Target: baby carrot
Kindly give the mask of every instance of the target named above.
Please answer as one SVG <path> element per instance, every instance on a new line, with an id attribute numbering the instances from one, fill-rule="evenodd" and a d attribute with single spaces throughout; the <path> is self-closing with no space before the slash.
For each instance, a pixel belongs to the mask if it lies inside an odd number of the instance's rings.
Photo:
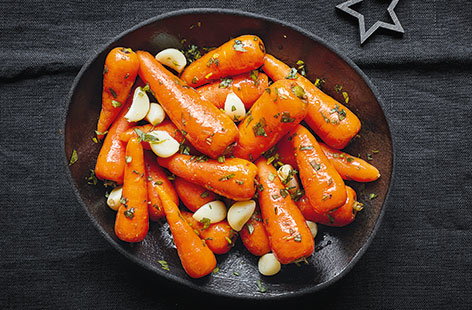
<path id="1" fill-rule="evenodd" d="M 254 164 L 246 160 L 238 158 L 228 158 L 221 162 L 217 160 L 209 159 L 202 156 L 193 156 L 181 154 L 176 154 L 168 158 L 158 158 L 159 164 L 169 170 L 176 175 L 181 177 L 193 183 L 199 184 L 207 189 L 225 197 L 238 201 L 251 199 L 255 193 L 255 183 L 254 179 L 257 173 L 257 169 Z"/>
<path id="2" fill-rule="evenodd" d="M 187 208 L 193 212 L 197 210 L 203 205 L 209 202 L 217 200 L 217 195 L 209 190 L 202 186 L 188 181 L 180 177 L 176 177 L 174 181 L 174 186 L 178 196 L 182 202 Z"/>
<path id="3" fill-rule="evenodd" d="M 265 48 L 263 42 L 259 37 L 252 35 L 244 35 L 230 40 L 219 47 L 209 52 L 190 64 L 182 73 L 181 77 L 189 85 L 193 87 L 197 87 L 214 80 L 243 73 L 258 68 L 263 64 L 265 52 Z"/>
<path id="4" fill-rule="evenodd" d="M 187 274 L 193 278 L 200 278 L 212 272 L 216 266 L 216 259 L 214 254 L 200 237 L 196 234 L 194 230 L 183 217 L 177 205 L 172 200 L 162 187 L 156 187 L 164 209 L 167 222 L 169 225 L 177 251 L 183 267 Z"/>
<path id="5" fill-rule="evenodd" d="M 155 187 L 159 186 L 163 188 L 169 195 L 173 202 L 177 205 L 179 204 L 179 199 L 176 191 L 172 183 L 168 178 L 165 172 L 158 164 L 156 160 L 156 156 L 150 151 L 145 151 L 144 155 L 146 174 L 146 179 L 148 194 L 148 200 L 149 218 L 153 221 L 157 221 L 165 216 L 164 211 L 158 192 Z"/>
<path id="6" fill-rule="evenodd" d="M 128 242 L 138 242 L 143 240 L 148 232 L 149 226 L 148 211 L 146 178 L 143 151 L 141 144 L 135 137 L 128 142 L 126 149 L 126 156 L 131 159 L 127 161 L 124 172 L 124 180 L 121 204 L 116 215 L 115 228 L 115 234 L 121 240 Z"/>
<path id="7" fill-rule="evenodd" d="M 233 230 L 226 220 L 211 224 L 207 225 L 199 222 L 193 218 L 191 212 L 182 211 L 182 215 L 189 224 L 196 232 L 205 242 L 210 249 L 214 254 L 225 254 L 233 247 L 238 235 L 236 231 Z"/>
<path id="8" fill-rule="evenodd" d="M 353 222 L 355 218 L 357 212 L 362 208 L 362 204 L 356 201 L 357 197 L 355 190 L 348 186 L 346 186 L 347 198 L 345 203 L 340 207 L 336 209 L 330 211 L 326 213 L 321 213 L 317 212 L 315 208 L 313 208 L 306 196 L 301 198 L 298 202 L 296 202 L 297 205 L 306 219 L 314 222 L 329 226 L 342 227 L 347 225 Z"/>
<path id="9" fill-rule="evenodd" d="M 298 165 L 295 156 L 295 154 L 292 143 L 291 144 L 292 135 L 288 134 L 286 135 L 280 139 L 276 146 L 276 151 L 278 155 L 278 160 L 284 164 L 290 164 L 294 169 L 298 169 Z"/>
<path id="10" fill-rule="evenodd" d="M 273 166 L 268 164 L 266 160 L 261 158 L 256 163 L 258 170 L 258 179 L 261 187 L 259 193 L 259 204 L 272 251 L 281 264 L 287 264 L 308 256 L 312 254 L 314 250 L 314 241 L 310 231 L 302 214 L 286 191 L 284 186 L 277 176 L 277 172 Z"/>
<path id="11" fill-rule="evenodd" d="M 188 86 L 181 80 L 162 66 L 151 54 L 143 51 L 138 51 L 137 54 L 140 62 L 139 75 L 145 82 L 149 83 L 151 89 L 154 95 L 176 127 L 182 131 L 190 143 L 199 151 L 211 157 L 215 158 L 224 153 L 230 145 L 236 141 L 238 136 L 238 131 L 236 126 L 230 118 L 215 106 L 209 102 L 202 99 L 197 91 Z"/>
<path id="12" fill-rule="evenodd" d="M 123 106 L 129 95 L 136 78 L 139 66 L 139 62 L 135 53 L 130 48 L 117 47 L 110 51 L 105 60 L 103 76 L 102 105 L 97 127 L 98 137 L 102 138 L 104 132 L 108 130 L 110 126 L 123 108 Z"/>
<path id="13" fill-rule="evenodd" d="M 346 200 L 346 193 L 344 181 L 324 153 L 313 134 L 304 127 L 300 125 L 292 132 L 292 148 L 294 149 L 296 160 L 298 165 L 299 175 L 305 191 L 313 207 L 319 212 L 323 213 L 342 206 Z"/>
<path id="14" fill-rule="evenodd" d="M 322 143 L 320 143 L 321 148 L 327 157 L 332 163 L 335 168 L 344 180 L 353 180 L 359 182 L 369 182 L 377 180 L 380 176 L 380 172 L 377 168 L 365 161 L 359 158 L 338 150 L 332 148 Z"/>
<path id="15" fill-rule="evenodd" d="M 243 121 L 238 126 L 240 134 L 239 140 L 234 149 L 234 156 L 255 161 L 261 154 L 269 149 L 277 143 L 285 134 L 296 126 L 306 116 L 306 102 L 300 98 L 304 98 L 304 91 L 296 82 L 288 80 L 279 80 L 271 85 L 267 90 L 254 104 Z"/>
<path id="16" fill-rule="evenodd" d="M 266 54 L 263 69 L 266 74 L 274 81 L 287 78 L 295 80 L 305 91 L 308 103 L 307 114 L 305 121 L 308 125 L 325 143 L 334 148 L 339 149 L 343 149 L 359 131 L 361 127 L 360 119 L 345 106 L 323 92 L 314 85 L 306 78 L 295 72 L 287 65 L 273 56 Z"/>
<path id="17" fill-rule="evenodd" d="M 125 104 L 122 110 L 108 132 L 101 147 L 95 166 L 95 175 L 102 180 L 108 180 L 116 182 L 118 184 L 122 184 L 125 166 L 125 160 L 126 144 L 120 140 L 120 134 L 132 127 L 136 123 L 129 123 L 124 117 L 131 103 L 130 98 Z"/>
<path id="18" fill-rule="evenodd" d="M 256 70 L 252 70 L 251 72 L 242 74 L 232 77 L 227 77 L 222 79 L 200 87 L 197 90 L 203 99 L 211 102 L 219 108 L 223 108 L 228 94 L 232 92 L 238 96 L 244 104 L 246 109 L 249 110 L 253 104 L 263 93 L 268 86 L 268 79 L 267 75 Z"/>
<path id="19" fill-rule="evenodd" d="M 246 249 L 252 254 L 257 256 L 261 256 L 271 251 L 269 240 L 266 230 L 264 226 L 262 218 L 259 210 L 256 210 L 252 216 L 248 221 L 243 228 L 239 233 L 242 242 Z"/>

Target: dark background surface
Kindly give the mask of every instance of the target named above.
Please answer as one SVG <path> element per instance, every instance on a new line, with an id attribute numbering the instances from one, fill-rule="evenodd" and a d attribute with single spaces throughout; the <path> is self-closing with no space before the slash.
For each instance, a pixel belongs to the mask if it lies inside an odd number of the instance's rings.
<path id="1" fill-rule="evenodd" d="M 346 309 L 467 309 L 471 307 L 472 223 L 472 142 L 470 136 L 472 129 L 472 1 L 400 1 L 395 11 L 407 33 L 400 36 L 385 32 L 376 33 L 361 48 L 356 21 L 334 9 L 341 1 L 235 1 L 115 1 L 108 3 L 97 1 L 56 2 L 42 1 L 1 1 L 0 6 L 0 260 L 0 308 L 128 308 L 185 309 L 195 307 L 248 308 L 280 305 L 284 307 Z M 139 22 L 167 11 L 193 7 L 217 7 L 244 10 L 291 22 L 322 37 L 359 65 L 377 87 L 385 103 L 385 112 L 391 123 L 396 143 L 396 174 L 383 222 L 371 246 L 350 273 L 332 287 L 306 297 L 266 303 L 235 301 L 195 292 L 157 278 L 131 263 L 112 248 L 99 234 L 77 201 L 64 174 L 61 139 L 61 118 L 65 111 L 65 99 L 74 78 L 85 61 L 115 36 Z M 380 17 L 388 21 L 384 13 L 389 1 L 366 1 L 357 8 L 366 15 L 367 27 Z"/>

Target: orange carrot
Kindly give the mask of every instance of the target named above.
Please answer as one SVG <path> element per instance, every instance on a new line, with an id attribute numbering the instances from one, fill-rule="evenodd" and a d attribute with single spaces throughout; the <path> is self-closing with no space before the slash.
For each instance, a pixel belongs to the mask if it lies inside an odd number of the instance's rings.
<path id="1" fill-rule="evenodd" d="M 157 221 L 165 216 L 163 207 L 157 191 L 155 187 L 159 186 L 163 188 L 169 195 L 173 202 L 177 205 L 179 204 L 179 199 L 176 191 L 172 183 L 168 178 L 165 172 L 158 164 L 156 160 L 156 156 L 150 151 L 145 151 L 144 154 L 145 166 L 147 178 L 146 179 L 148 193 L 148 197 L 149 217 L 152 221 Z"/>
<path id="2" fill-rule="evenodd" d="M 273 56 L 266 54 L 263 69 L 268 76 L 275 81 L 282 79 L 289 78 L 295 80 L 305 91 L 308 104 L 307 114 L 305 121 L 308 125 L 325 143 L 334 148 L 339 149 L 343 149 L 359 131 L 361 127 L 360 119 L 345 106 L 323 92 L 314 85 L 306 78 L 295 72 L 287 65 Z"/>
<path id="3" fill-rule="evenodd" d="M 316 211 L 310 203 L 306 196 L 303 197 L 296 203 L 299 208 L 306 219 L 311 221 L 329 226 L 342 227 L 347 225 L 353 222 L 355 218 L 357 212 L 362 208 L 362 204 L 356 201 L 357 197 L 355 190 L 348 186 L 346 186 L 347 198 L 345 203 L 340 207 L 336 209 L 323 214 Z"/>
<path id="4" fill-rule="evenodd" d="M 251 108 L 253 104 L 263 93 L 268 86 L 268 79 L 267 75 L 256 70 L 232 77 L 227 77 L 213 83 L 201 86 L 197 90 L 203 99 L 211 102 L 219 108 L 223 108 L 228 94 L 232 92 L 238 96 L 244 104 L 247 110 Z"/>
<path id="5" fill-rule="evenodd" d="M 221 162 L 200 156 L 193 156 L 181 154 L 176 154 L 168 158 L 158 158 L 159 164 L 169 170 L 176 175 L 181 177 L 193 183 L 199 184 L 209 190 L 226 197 L 238 201 L 251 199 L 255 193 L 255 183 L 254 179 L 257 173 L 257 168 L 253 163 L 239 158 L 228 158 Z"/>
<path id="6" fill-rule="evenodd" d="M 123 190 L 121 199 L 122 203 L 119 208 L 116 216 L 115 227 L 115 234 L 121 240 L 128 242 L 139 242 L 144 239 L 148 231 L 149 227 L 147 195 L 146 177 L 143 150 L 140 142 L 135 137 L 128 142 L 126 149 L 126 155 L 128 159 L 125 168 Z"/>
<path id="7" fill-rule="evenodd" d="M 365 161 L 359 158 L 338 150 L 332 148 L 320 142 L 320 145 L 325 154 L 330 160 L 335 168 L 344 180 L 352 180 L 360 182 L 369 182 L 377 180 L 380 176 L 380 172 L 377 168 Z"/>
<path id="8" fill-rule="evenodd" d="M 108 180 L 116 182 L 118 184 L 122 184 L 125 166 L 125 160 L 126 144 L 120 140 L 120 134 L 132 127 L 136 123 L 130 123 L 124 118 L 131 104 L 131 100 L 128 100 L 117 118 L 114 122 L 105 138 L 97 159 L 95 167 L 95 175 L 102 180 Z"/>
<path id="9" fill-rule="evenodd" d="M 299 175 L 306 194 L 314 208 L 321 213 L 325 213 L 341 206 L 346 202 L 346 192 L 344 182 L 322 150 L 315 137 L 304 127 L 300 125 L 293 131 L 291 140 L 298 166 Z"/>
<path id="10" fill-rule="evenodd" d="M 186 133 L 185 137 L 199 151 L 211 157 L 215 158 L 225 152 L 229 146 L 237 140 L 238 134 L 237 128 L 233 121 L 225 114 L 215 106 L 209 102 L 202 99 L 197 91 L 188 86 L 181 80 L 162 66 L 151 54 L 139 50 L 137 54 L 140 62 L 139 75 L 143 80 L 149 84 L 154 95 L 177 128 Z"/>
<path id="11" fill-rule="evenodd" d="M 216 266 L 216 259 L 214 254 L 200 237 L 196 234 L 194 230 L 187 222 L 176 205 L 162 187 L 156 187 L 164 209 L 167 222 L 169 225 L 178 254 L 184 269 L 189 276 L 193 278 L 200 278 L 212 272 Z"/>
<path id="12" fill-rule="evenodd" d="M 298 165 L 295 156 L 295 154 L 292 143 L 291 144 L 292 135 L 288 134 L 283 137 L 279 141 L 276 146 L 276 151 L 278 155 L 278 160 L 284 164 L 290 164 L 294 169 L 298 169 Z"/>
<path id="13" fill-rule="evenodd" d="M 105 60 L 103 79 L 102 106 L 97 126 L 97 136 L 102 139 L 103 133 L 107 131 L 115 119 L 123 108 L 123 106 L 129 95 L 136 78 L 139 66 L 139 62 L 135 53 L 130 48 L 117 47 L 110 51 Z"/>
<path id="14" fill-rule="evenodd" d="M 239 74 L 258 68 L 263 64 L 265 52 L 265 48 L 263 42 L 259 37 L 252 35 L 244 35 L 230 40 L 219 47 L 209 52 L 186 67 L 181 76 L 181 78 L 193 87 L 197 87 L 214 80 L 229 76 L 233 76 Z"/>
<path id="15" fill-rule="evenodd" d="M 252 161 L 257 159 L 261 154 L 269 149 L 277 143 L 285 134 L 296 126 L 306 116 L 306 102 L 302 101 L 304 91 L 296 82 L 288 80 L 279 80 L 271 85 L 267 90 L 254 104 L 243 121 L 239 124 L 238 128 L 240 133 L 238 144 L 234 147 L 234 155 L 241 158 L 248 159 Z"/>
<path id="16" fill-rule="evenodd" d="M 220 221 L 220 222 L 207 225 L 199 222 L 192 217 L 193 214 L 190 212 L 182 211 L 182 215 L 189 224 L 196 232 L 206 243 L 207 245 L 214 254 L 225 254 L 233 247 L 238 235 L 236 231 L 233 230 L 226 220 Z"/>
<path id="17" fill-rule="evenodd" d="M 262 218 L 259 210 L 256 210 L 252 216 L 244 226 L 242 230 L 239 233 L 241 240 L 243 244 L 250 253 L 257 256 L 261 256 L 271 251 L 269 240 L 266 230 L 264 226 Z"/>
<path id="18" fill-rule="evenodd" d="M 209 190 L 202 186 L 188 181 L 180 177 L 175 177 L 174 183 L 175 189 L 179 197 L 182 202 L 187 208 L 193 212 L 197 210 L 206 203 L 217 200 L 217 195 Z"/>
<path id="19" fill-rule="evenodd" d="M 281 264 L 287 264 L 308 256 L 312 254 L 314 250 L 314 241 L 310 231 L 302 214 L 285 190 L 285 187 L 277 176 L 277 172 L 273 166 L 268 164 L 266 160 L 261 158 L 256 163 L 258 170 L 258 178 L 261 188 L 259 194 L 259 204 L 272 251 Z"/>

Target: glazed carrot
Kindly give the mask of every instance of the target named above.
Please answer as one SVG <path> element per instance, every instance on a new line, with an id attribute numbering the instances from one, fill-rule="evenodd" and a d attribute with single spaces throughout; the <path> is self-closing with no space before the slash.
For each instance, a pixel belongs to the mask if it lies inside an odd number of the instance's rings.
<path id="1" fill-rule="evenodd" d="M 187 208 L 193 212 L 197 210 L 203 205 L 209 202 L 217 200 L 217 195 L 209 190 L 202 186 L 188 181 L 180 177 L 176 177 L 174 181 L 174 186 L 177 193 L 179 197 L 182 202 Z"/>
<path id="2" fill-rule="evenodd" d="M 177 251 L 183 267 L 187 274 L 193 278 L 200 278 L 212 272 L 216 266 L 216 259 L 214 254 L 200 237 L 196 234 L 194 230 L 183 217 L 177 205 L 172 200 L 162 187 L 156 187 L 164 209 L 167 222 L 169 225 Z"/>
<path id="3" fill-rule="evenodd" d="M 146 174 L 146 179 L 148 195 L 148 200 L 149 218 L 153 221 L 157 221 L 165 216 L 161 201 L 158 192 L 155 187 L 159 186 L 163 188 L 169 195 L 173 202 L 177 205 L 179 204 L 179 199 L 176 191 L 172 183 L 168 178 L 165 172 L 158 164 L 156 160 L 156 156 L 150 151 L 145 151 L 144 155 Z"/>
<path id="4" fill-rule="evenodd" d="M 263 69 L 268 76 L 275 81 L 287 78 L 291 78 L 299 83 L 299 85 L 305 89 L 308 105 L 307 114 L 305 121 L 308 125 L 325 143 L 334 148 L 339 149 L 343 149 L 359 131 L 361 127 L 360 119 L 345 106 L 323 92 L 314 85 L 306 78 L 297 73 L 292 72 L 290 67 L 273 56 L 266 54 Z"/>
<path id="5" fill-rule="evenodd" d="M 277 176 L 277 172 L 273 166 L 267 163 L 265 159 L 261 158 L 256 163 L 258 170 L 258 179 L 261 186 L 261 191 L 259 191 L 259 204 L 272 251 L 281 264 L 287 264 L 308 256 L 312 254 L 314 250 L 314 241 L 310 231 L 302 214 L 290 197 L 284 190 L 285 188 Z"/>
<path id="6" fill-rule="evenodd" d="M 100 150 L 95 167 L 95 175 L 102 180 L 108 180 L 116 182 L 118 184 L 122 184 L 125 166 L 126 165 L 125 160 L 126 144 L 120 140 L 120 134 L 132 127 L 136 123 L 129 123 L 124 117 L 128 110 L 132 100 L 128 99 L 118 117 L 114 122 L 105 138 Z"/>
<path id="7" fill-rule="evenodd" d="M 193 218 L 191 212 L 181 211 L 184 218 L 189 224 L 205 242 L 210 249 L 214 254 L 225 254 L 233 247 L 238 235 L 236 231 L 233 230 L 226 220 L 221 221 L 217 223 L 210 224 L 207 226 L 204 224 L 199 222 Z"/>
<path id="8" fill-rule="evenodd" d="M 181 80 L 166 69 L 149 53 L 142 51 L 138 51 L 137 54 L 140 62 L 139 75 L 144 81 L 148 83 L 156 98 L 162 106 L 166 113 L 177 128 L 186 133 L 185 137 L 196 149 L 209 156 L 215 158 L 225 152 L 228 147 L 237 140 L 238 134 L 237 127 L 231 119 L 215 106 L 209 102 L 202 99 L 197 91 L 188 86 Z"/>
<path id="9" fill-rule="evenodd" d="M 148 211 L 146 177 L 143 150 L 140 142 L 135 137 L 128 142 L 126 149 L 126 156 L 131 159 L 127 161 L 124 173 L 124 180 L 121 204 L 117 212 L 114 230 L 116 235 L 120 240 L 128 242 L 138 242 L 143 240 L 148 232 L 149 226 Z"/>
<path id="10" fill-rule="evenodd" d="M 108 130 L 110 126 L 123 108 L 123 106 L 129 95 L 138 73 L 139 63 L 138 59 L 135 53 L 130 48 L 117 47 L 110 51 L 105 60 L 103 79 L 102 101 L 102 105 L 97 127 L 98 137 L 102 139 L 104 132 Z"/>
<path id="11" fill-rule="evenodd" d="M 332 148 L 320 142 L 320 145 L 327 158 L 329 158 L 335 168 L 344 180 L 352 180 L 360 182 L 369 182 L 377 180 L 380 176 L 380 172 L 377 168 L 365 161 L 359 158 L 338 150 Z"/>
<path id="12" fill-rule="evenodd" d="M 234 200 L 249 200 L 255 195 L 255 183 L 254 179 L 257 173 L 257 168 L 253 163 L 239 158 L 227 158 L 222 164 L 217 160 L 181 154 L 176 154 L 168 158 L 158 158 L 159 164 L 169 170 L 176 175 L 181 177 L 189 181 L 200 185 L 218 194 Z"/>
<path id="13" fill-rule="evenodd" d="M 224 78 L 215 82 L 199 87 L 197 90 L 203 99 L 211 102 L 219 108 L 224 108 L 225 101 L 228 94 L 232 92 L 238 96 L 244 104 L 246 109 L 249 110 L 253 104 L 263 93 L 268 86 L 268 79 L 267 75 L 256 70 L 251 70 L 253 71 L 232 77 Z"/>
<path id="14" fill-rule="evenodd" d="M 323 214 L 316 211 L 312 206 L 306 196 L 303 197 L 296 203 L 299 208 L 306 219 L 311 221 L 329 226 L 342 227 L 347 225 L 353 222 L 358 211 L 362 204 L 356 201 L 357 197 L 355 190 L 348 186 L 346 186 L 347 198 L 345 203 L 340 207 L 336 209 Z"/>
<path id="15" fill-rule="evenodd" d="M 300 125 L 293 131 L 291 140 L 298 166 L 299 175 L 306 194 L 314 208 L 320 213 L 324 213 L 341 206 L 346 202 L 346 193 L 344 181 L 324 153 L 313 134 L 304 127 Z"/>
<path id="16" fill-rule="evenodd" d="M 252 35 L 244 35 L 230 40 L 219 47 L 209 52 L 190 64 L 182 73 L 181 77 L 189 85 L 193 87 L 197 87 L 214 80 L 229 76 L 233 76 L 239 74 L 258 68 L 263 64 L 265 52 L 264 44 L 259 37 Z"/>
<path id="17" fill-rule="evenodd" d="M 290 164 L 294 169 L 298 169 L 298 165 L 295 156 L 295 154 L 292 143 L 291 144 L 292 135 L 288 134 L 283 137 L 279 141 L 276 146 L 276 150 L 277 152 L 279 161 L 283 163 L 284 164 Z"/>
<path id="18" fill-rule="evenodd" d="M 234 156 L 241 158 L 248 159 L 252 161 L 257 159 L 261 154 L 269 149 L 273 146 L 289 131 L 294 128 L 306 116 L 306 102 L 302 101 L 304 91 L 296 82 L 288 80 L 279 80 L 271 85 L 263 95 L 256 101 L 244 120 L 240 123 L 238 127 L 240 134 L 239 140 L 234 149 Z"/>
<path id="19" fill-rule="evenodd" d="M 269 239 L 259 210 L 257 210 L 248 221 L 243 228 L 239 233 L 242 242 L 246 249 L 252 254 L 257 256 L 261 256 L 271 251 L 270 246 Z"/>

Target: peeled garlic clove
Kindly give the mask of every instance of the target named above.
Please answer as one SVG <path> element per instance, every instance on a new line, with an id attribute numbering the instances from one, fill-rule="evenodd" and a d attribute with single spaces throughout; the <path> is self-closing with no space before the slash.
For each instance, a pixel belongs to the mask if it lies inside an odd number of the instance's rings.
<path id="1" fill-rule="evenodd" d="M 292 166 L 288 164 L 284 164 L 286 165 L 281 166 L 277 171 L 279 178 L 290 192 L 293 192 L 298 190 L 300 186 L 297 179 L 295 175 L 295 172 Z"/>
<path id="2" fill-rule="evenodd" d="M 310 221 L 306 221 L 307 225 L 310 230 L 313 237 L 314 238 L 316 237 L 318 230 L 318 228 L 317 223 Z"/>
<path id="3" fill-rule="evenodd" d="M 150 107 L 145 119 L 154 126 L 159 124 L 164 120 L 166 115 L 165 112 L 160 104 L 156 103 L 150 103 Z"/>
<path id="4" fill-rule="evenodd" d="M 199 222 L 203 222 L 207 221 L 210 223 L 216 223 L 221 221 L 226 218 L 227 212 L 225 204 L 221 201 L 212 201 L 207 203 L 202 206 L 193 214 L 193 218 Z"/>
<path id="5" fill-rule="evenodd" d="M 180 146 L 179 142 L 172 137 L 169 133 L 165 131 L 156 130 L 148 133 L 148 134 L 156 138 L 155 141 L 148 141 L 150 145 L 151 149 L 157 156 L 165 158 L 169 157 L 173 155 L 178 152 Z"/>
<path id="6" fill-rule="evenodd" d="M 260 273 L 266 276 L 271 276 L 277 274 L 281 269 L 281 265 L 273 253 L 267 253 L 260 257 L 258 261 L 258 269 Z"/>
<path id="7" fill-rule="evenodd" d="M 107 200 L 107 205 L 113 210 L 117 211 L 121 203 L 120 202 L 120 201 L 122 197 L 122 186 L 118 186 L 120 187 L 115 187 L 109 194 Z"/>
<path id="8" fill-rule="evenodd" d="M 158 53 L 155 57 L 157 61 L 158 61 L 162 64 L 171 68 L 179 73 L 181 73 L 185 67 L 187 63 L 187 62 L 186 58 L 183 53 L 176 49 L 172 48 L 167 48 Z"/>
<path id="9" fill-rule="evenodd" d="M 227 96 L 225 101 L 224 108 L 225 114 L 229 116 L 232 120 L 236 122 L 240 121 L 244 119 L 246 115 L 246 110 L 244 104 L 241 100 L 234 92 L 230 92 Z"/>
<path id="10" fill-rule="evenodd" d="M 124 117 L 130 122 L 136 122 L 141 120 L 145 118 L 148 113 L 150 107 L 150 103 L 149 98 L 146 93 L 141 87 L 137 87 L 135 90 L 132 103 L 128 111 Z"/>
<path id="11" fill-rule="evenodd" d="M 228 224 L 230 225 L 233 230 L 239 231 L 243 228 L 244 224 L 248 221 L 254 212 L 256 205 L 255 200 L 249 200 L 247 201 L 239 201 L 233 204 L 229 209 L 227 215 Z"/>

